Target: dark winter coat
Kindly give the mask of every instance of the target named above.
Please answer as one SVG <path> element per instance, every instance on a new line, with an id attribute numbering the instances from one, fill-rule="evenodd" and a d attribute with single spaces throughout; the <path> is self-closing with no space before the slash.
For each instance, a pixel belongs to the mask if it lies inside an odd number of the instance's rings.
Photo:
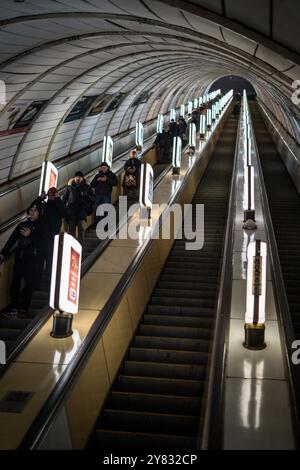
<path id="1" fill-rule="evenodd" d="M 94 190 L 95 191 L 95 195 L 99 196 L 106 195 L 111 195 L 113 186 L 117 186 L 118 182 L 117 176 L 110 170 L 108 170 L 105 174 L 101 171 L 94 177 L 90 185 Z M 106 176 L 107 178 L 106 182 L 101 181 L 97 181 L 97 179 L 101 176 Z"/>
<path id="2" fill-rule="evenodd" d="M 45 232 L 48 237 L 51 238 L 55 235 L 60 233 L 62 218 L 66 216 L 66 209 L 64 204 L 61 198 L 57 197 L 51 200 L 44 201 L 40 196 L 31 204 L 37 206 L 39 210 L 40 216 L 41 221 L 45 228 Z"/>
<path id="3" fill-rule="evenodd" d="M 79 184 L 75 183 L 74 178 L 69 186 L 68 185 L 62 198 L 63 201 L 66 206 L 66 219 L 74 219 L 85 220 L 87 216 L 92 213 L 93 201 L 93 195 L 92 190 L 88 184 L 83 179 L 83 182 Z"/>
<path id="4" fill-rule="evenodd" d="M 10 236 L 8 240 L 5 245 L 1 251 L 1 255 L 7 256 L 14 247 L 15 249 L 15 257 L 19 259 L 29 259 L 42 253 L 45 242 L 45 233 L 42 225 L 40 220 L 32 221 L 28 219 L 17 226 Z M 26 227 L 30 229 L 31 233 L 28 237 L 24 237 L 21 233 L 21 227 Z"/>

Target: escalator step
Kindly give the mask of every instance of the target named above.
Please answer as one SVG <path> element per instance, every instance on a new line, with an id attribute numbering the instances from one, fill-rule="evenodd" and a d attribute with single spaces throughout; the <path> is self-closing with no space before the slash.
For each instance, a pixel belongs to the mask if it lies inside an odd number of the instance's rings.
<path id="1" fill-rule="evenodd" d="M 154 434 L 148 433 L 117 431 L 102 429 L 97 429 L 94 438 L 94 444 L 98 449 L 106 451 L 108 449 L 114 449 L 118 450 L 123 449 L 132 449 L 132 448 L 141 450 L 144 449 L 155 449 L 164 451 L 167 449 L 195 449 L 196 438 L 191 436 Z"/>
<path id="2" fill-rule="evenodd" d="M 114 428 L 118 430 L 137 432 L 144 432 L 181 435 L 196 435 L 199 422 L 197 417 L 185 415 L 166 414 L 162 413 L 156 413 L 121 410 L 114 410 L 104 409 L 103 414 L 103 427 L 110 429 Z"/>
<path id="3" fill-rule="evenodd" d="M 182 364 L 158 362 L 146 362 L 136 361 L 128 360 L 130 361 L 125 361 L 123 373 L 126 375 L 135 376 L 154 377 L 158 378 L 159 377 L 181 379 L 200 380 L 204 380 L 205 367 L 200 365 L 190 364 Z"/>
<path id="4" fill-rule="evenodd" d="M 196 397 L 188 397 L 167 395 L 163 395 L 140 393 L 132 393 L 116 391 L 113 391 L 110 397 L 109 404 L 109 408 L 116 409 L 125 409 L 131 411 L 147 411 L 172 414 L 182 414 L 189 415 L 200 414 L 201 408 L 201 399 Z"/>
<path id="5" fill-rule="evenodd" d="M 200 351 L 191 351 L 177 350 L 163 349 L 145 348 L 131 347 L 129 356 L 130 360 L 137 361 L 165 362 L 169 363 L 188 364 L 200 364 L 204 365 L 207 364 L 208 357 L 208 353 Z"/>

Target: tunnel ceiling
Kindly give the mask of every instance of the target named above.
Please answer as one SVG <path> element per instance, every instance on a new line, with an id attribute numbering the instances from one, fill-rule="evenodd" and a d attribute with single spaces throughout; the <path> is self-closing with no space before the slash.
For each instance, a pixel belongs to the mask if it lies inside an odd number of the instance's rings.
<path id="1" fill-rule="evenodd" d="M 3 126 L 14 109 L 37 100 L 48 100 L 26 132 L 13 134 L 0 132 L 0 184 L 16 178 L 39 167 L 46 157 L 53 161 L 99 140 L 106 131 L 115 134 L 131 127 L 138 118 L 144 121 L 155 117 L 158 112 L 166 112 L 171 105 L 176 106 L 204 92 L 213 81 L 225 75 L 239 75 L 249 80 L 259 93 L 270 92 L 290 99 L 293 80 L 300 78 L 300 43 L 297 39 L 300 4 L 291 0 L 254 0 L 249 1 L 234 0 L 166 1 L 146 0 L 28 0 L 23 1 L 1 0 L 0 20 L 0 78 L 6 85 L 6 104 L 0 112 Z M 104 94 L 113 94 L 121 91 L 126 97 L 112 114 L 102 127 L 99 123 L 101 116 L 94 119 L 92 127 L 86 126 L 85 119 L 68 126 L 63 121 L 80 97 Z M 135 108 L 131 105 L 142 92 L 150 93 L 149 99 Z M 85 137 L 78 142 L 79 129 L 86 128 Z M 68 135 L 68 140 L 62 140 L 61 134 Z"/>

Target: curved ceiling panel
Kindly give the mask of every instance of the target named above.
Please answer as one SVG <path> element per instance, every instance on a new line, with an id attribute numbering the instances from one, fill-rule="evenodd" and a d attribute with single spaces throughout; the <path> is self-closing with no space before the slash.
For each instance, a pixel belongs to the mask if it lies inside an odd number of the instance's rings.
<path id="1" fill-rule="evenodd" d="M 10 181 L 39 167 L 45 158 L 55 160 L 100 140 L 106 132 L 117 134 L 133 126 L 138 119 L 145 121 L 202 93 L 217 79 L 228 74 L 239 75 L 249 80 L 263 100 L 271 106 L 274 99 L 299 115 L 298 109 L 291 103 L 292 83 L 300 70 L 300 48 L 297 42 L 297 12 L 300 7 L 290 0 L 283 3 L 278 0 L 252 0 L 251 4 L 237 0 L 204 0 L 192 1 L 170 0 L 43 0 L 28 0 L 22 1 L 2 0 L 0 15 L 0 79 L 6 84 L 6 102 L 0 109 L 0 184 Z M 92 102 L 78 120 L 64 121 L 81 98 L 109 94 L 112 100 L 116 93 L 123 93 L 119 106 L 113 110 L 90 116 Z M 24 111 L 33 102 L 39 102 L 40 110 L 28 127 L 11 131 L 18 112 Z M 134 104 L 141 95 L 145 97 L 139 104 Z"/>

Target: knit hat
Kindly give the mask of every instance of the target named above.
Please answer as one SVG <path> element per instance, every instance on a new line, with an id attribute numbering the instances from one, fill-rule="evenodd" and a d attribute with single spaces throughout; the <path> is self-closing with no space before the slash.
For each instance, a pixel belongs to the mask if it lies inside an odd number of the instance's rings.
<path id="1" fill-rule="evenodd" d="M 48 195 L 52 196 L 53 194 L 53 196 L 57 193 L 57 189 L 56 187 L 52 187 L 48 189 L 47 195 L 50 196 Z"/>
<path id="2" fill-rule="evenodd" d="M 77 176 L 84 177 L 83 173 L 81 171 L 77 171 L 74 176 L 75 178 Z"/>
<path id="3" fill-rule="evenodd" d="M 39 213 L 40 211 L 40 210 L 39 206 L 35 204 L 31 204 L 27 210 L 27 214 L 29 215 L 30 209 L 35 208 Z"/>

